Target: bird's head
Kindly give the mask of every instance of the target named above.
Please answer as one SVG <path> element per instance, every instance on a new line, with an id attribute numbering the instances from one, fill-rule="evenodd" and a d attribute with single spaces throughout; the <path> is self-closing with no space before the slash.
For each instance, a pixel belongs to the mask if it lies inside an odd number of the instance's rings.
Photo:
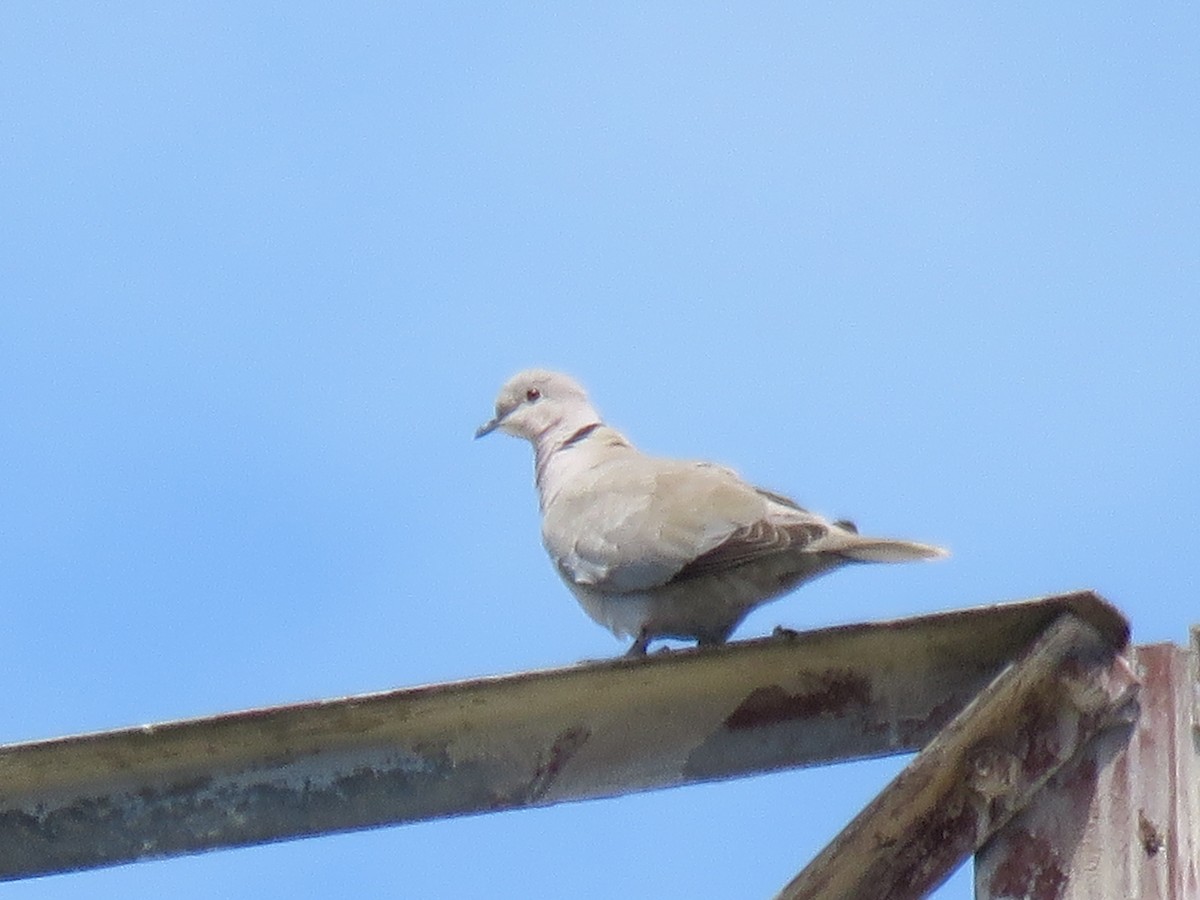
<path id="1" fill-rule="evenodd" d="M 516 374 L 503 385 L 496 399 L 494 417 L 479 427 L 474 436 L 478 438 L 497 430 L 535 442 L 550 434 L 566 429 L 572 429 L 597 422 L 599 418 L 582 387 L 569 376 L 548 370 L 530 369 Z"/>

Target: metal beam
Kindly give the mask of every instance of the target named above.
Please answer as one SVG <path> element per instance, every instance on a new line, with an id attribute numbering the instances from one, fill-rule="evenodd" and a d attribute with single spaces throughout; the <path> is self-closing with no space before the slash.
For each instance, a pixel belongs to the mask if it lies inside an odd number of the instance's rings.
<path id="1" fill-rule="evenodd" d="M 1066 611 L 1088 622 L 1112 645 L 1124 644 L 1129 628 L 1119 613 L 1093 593 L 1081 593 L 876 624 L 847 626 L 708 649 L 437 685 L 0 747 L 0 878 L 14 878 L 450 815 L 486 812 L 611 795 L 840 760 L 909 751 L 926 743 L 993 677 Z"/>
<path id="2" fill-rule="evenodd" d="M 1197 699 L 1200 632 L 1193 630 L 1190 649 L 1167 644 L 1134 647 L 1129 659 L 1143 680 L 1137 721 L 1090 744 L 1051 779 L 1034 800 L 982 849 L 976 863 L 976 897 L 980 900 L 1191 900 L 1200 896 L 1200 753 L 1197 746 Z"/>
<path id="3" fill-rule="evenodd" d="M 1041 786 L 1098 732 L 1112 725 L 1119 710 L 1129 710 L 1136 694 L 1136 679 L 1113 645 L 1091 625 L 1070 614 L 1053 623 L 1021 659 L 1004 671 L 927 746 L 781 893 L 777 900 L 908 900 L 926 896 L 1030 799 Z"/>

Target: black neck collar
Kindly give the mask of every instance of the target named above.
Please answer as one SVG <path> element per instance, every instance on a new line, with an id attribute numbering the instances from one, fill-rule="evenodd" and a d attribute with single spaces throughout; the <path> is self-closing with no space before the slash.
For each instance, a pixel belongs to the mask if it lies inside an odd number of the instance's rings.
<path id="1" fill-rule="evenodd" d="M 602 425 L 597 422 L 582 427 L 576 431 L 561 445 L 559 449 L 564 449 L 570 447 L 586 438 Z"/>

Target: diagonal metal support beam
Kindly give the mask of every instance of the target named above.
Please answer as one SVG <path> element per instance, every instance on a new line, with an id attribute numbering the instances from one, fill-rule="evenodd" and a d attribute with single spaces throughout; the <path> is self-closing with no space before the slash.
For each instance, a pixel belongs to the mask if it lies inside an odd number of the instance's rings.
<path id="1" fill-rule="evenodd" d="M 479 813 L 605 796 L 834 761 L 910 751 L 923 745 L 1052 623 L 1069 611 L 1106 637 L 1105 646 L 1124 644 L 1129 628 L 1118 612 L 1094 594 L 1085 592 L 897 621 L 835 628 L 717 648 L 430 686 L 0 747 L 0 878 L 7 879 L 459 814 Z"/>
<path id="2" fill-rule="evenodd" d="M 1097 734 L 1136 715 L 1137 678 L 1112 640 L 1081 618 L 1068 614 L 1054 622 L 1018 661 L 1003 671 L 779 894 L 777 900 L 908 900 L 925 896 L 1027 804 L 1048 779 Z"/>

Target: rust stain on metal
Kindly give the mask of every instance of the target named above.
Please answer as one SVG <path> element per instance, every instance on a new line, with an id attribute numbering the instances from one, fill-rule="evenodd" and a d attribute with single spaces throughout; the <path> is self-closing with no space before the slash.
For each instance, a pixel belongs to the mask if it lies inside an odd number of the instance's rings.
<path id="1" fill-rule="evenodd" d="M 776 685 L 757 688 L 726 718 L 725 725 L 729 730 L 751 729 L 788 721 L 809 719 L 821 716 L 836 716 L 844 714 L 851 707 L 866 707 L 870 700 L 871 691 L 868 679 L 852 671 L 831 671 L 824 672 L 818 679 L 818 686 L 813 689 L 791 693 Z"/>
<path id="2" fill-rule="evenodd" d="M 590 737 L 590 732 L 585 726 L 576 726 L 559 734 L 551 746 L 544 760 L 537 767 L 530 785 L 527 797 L 529 802 L 535 802 L 546 794 L 570 759 L 585 745 Z"/>
<path id="3" fill-rule="evenodd" d="M 1068 883 L 1066 871 L 1051 841 L 1047 838 L 1035 835 L 1024 829 L 1010 836 L 1007 855 L 994 872 L 989 882 L 989 890 L 992 896 L 1003 897 L 1021 897 L 1030 900 L 1056 900 L 1063 896 Z"/>
<path id="4" fill-rule="evenodd" d="M 945 852 L 948 847 L 960 847 L 960 855 L 964 855 L 972 849 L 979 824 L 979 812 L 973 804 L 966 802 L 962 792 L 955 792 L 927 814 L 916 820 L 904 837 L 903 844 L 890 860 L 885 883 L 890 885 L 888 893 L 878 896 L 897 897 L 922 897 L 946 877 Z"/>
<path id="5" fill-rule="evenodd" d="M 943 727 L 961 711 L 982 685 L 974 685 L 976 690 L 953 695 L 931 707 L 925 715 L 920 717 L 906 716 L 897 717 L 894 723 L 884 718 L 867 723 L 866 730 L 874 734 L 894 733 L 899 744 L 905 746 L 920 746 L 930 735 Z"/>
<path id="6" fill-rule="evenodd" d="M 1081 794 L 1087 802 L 1093 796 L 1098 779 L 1099 771 L 1097 762 L 1091 755 L 1082 758 L 1062 776 L 1057 778 L 1057 783 L 1062 783 L 1071 793 Z"/>
<path id="7" fill-rule="evenodd" d="M 1138 832 L 1140 843 L 1148 856 L 1153 856 L 1163 849 L 1165 842 L 1162 835 L 1146 816 L 1144 810 L 1139 810 Z"/>
<path id="8" fill-rule="evenodd" d="M 1058 711 L 1049 698 L 1034 695 L 1024 703 L 1019 714 L 1020 723 L 1015 736 L 1020 748 L 1017 755 L 1022 757 L 1026 773 L 1043 772 L 1054 768 L 1062 755 L 1063 747 L 1058 728 Z"/>

